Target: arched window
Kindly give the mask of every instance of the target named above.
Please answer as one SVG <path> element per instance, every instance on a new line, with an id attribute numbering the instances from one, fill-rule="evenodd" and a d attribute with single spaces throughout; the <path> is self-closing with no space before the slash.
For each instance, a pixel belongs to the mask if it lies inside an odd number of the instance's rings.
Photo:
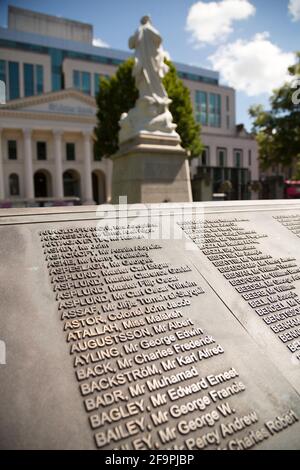
<path id="1" fill-rule="evenodd" d="M 9 185 L 10 195 L 13 196 L 18 196 L 20 195 L 19 182 L 19 176 L 15 173 L 14 173 L 9 176 Z"/>

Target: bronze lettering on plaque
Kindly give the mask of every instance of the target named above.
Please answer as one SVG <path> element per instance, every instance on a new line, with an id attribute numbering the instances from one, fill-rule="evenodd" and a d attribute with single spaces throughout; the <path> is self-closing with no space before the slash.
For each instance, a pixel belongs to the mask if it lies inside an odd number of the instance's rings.
<path id="1" fill-rule="evenodd" d="M 300 238 L 300 215 L 286 215 L 274 216 L 275 221 L 276 220 Z"/>
<path id="2" fill-rule="evenodd" d="M 260 240 L 268 236 L 259 233 L 254 230 L 247 230 L 241 224 L 248 221 L 248 219 L 233 219 L 213 219 L 202 222 L 188 221 L 180 225 L 185 232 L 199 247 L 202 252 L 219 271 L 230 285 L 234 287 L 241 297 L 284 344 L 295 357 L 300 361 L 300 299 L 296 289 L 295 282 L 300 280 L 300 267 L 296 262 L 296 258 L 291 256 L 274 258 L 260 248 Z M 300 223 L 300 217 L 293 218 L 287 217 L 288 222 L 284 224 L 297 231 Z M 199 234 L 204 235 L 204 241 L 199 239 Z M 276 219 L 285 220 L 285 216 Z"/>
<path id="3" fill-rule="evenodd" d="M 155 260 L 163 249 L 162 244 L 143 240 L 143 234 L 151 232 L 151 225 L 108 228 L 100 236 L 95 227 L 80 227 L 39 231 L 62 328 L 83 405 L 96 448 L 132 450 L 145 449 L 251 449 L 299 422 L 298 412 L 291 408 L 267 420 L 260 418 L 260 411 L 251 405 L 251 396 L 246 397 L 249 378 L 231 361 L 222 342 L 201 321 L 201 300 L 206 294 L 204 283 L 195 282 L 193 267 L 186 263 L 171 264 L 165 260 Z M 272 260 L 258 250 L 259 236 L 254 232 L 249 233 L 238 227 L 236 219 L 224 222 L 208 222 L 205 226 L 206 239 L 203 251 L 264 320 L 267 324 L 278 311 L 291 312 L 298 308 L 298 299 L 287 277 L 297 275 L 293 260 Z M 183 226 L 193 239 L 197 238 L 197 224 Z M 200 318 L 196 324 L 189 312 L 198 308 Z"/>
<path id="4" fill-rule="evenodd" d="M 117 219 L 109 206 L 98 219 L 94 209 L 77 208 L 12 211 L 0 216 L 0 332 L 6 347 L 6 364 L 1 364 L 0 445 L 1 449 L 114 449 L 121 450 L 300 449 L 299 310 L 299 254 L 297 250 L 299 217 L 291 213 L 290 203 L 235 204 L 225 206 L 204 205 L 203 216 L 195 215 L 194 204 L 154 206 L 152 218 L 144 207 L 139 215 L 136 208 L 121 209 Z M 162 218 L 172 211 L 175 238 L 162 237 Z"/>

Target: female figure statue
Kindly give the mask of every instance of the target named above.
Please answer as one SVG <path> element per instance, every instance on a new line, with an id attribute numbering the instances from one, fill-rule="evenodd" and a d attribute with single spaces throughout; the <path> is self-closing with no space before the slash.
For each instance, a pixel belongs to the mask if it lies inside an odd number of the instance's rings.
<path id="1" fill-rule="evenodd" d="M 135 64 L 133 70 L 133 74 L 136 86 L 139 92 L 139 97 L 135 104 L 135 107 L 127 113 L 122 114 L 120 122 L 119 142 L 121 143 L 141 133 L 155 133 L 172 135 L 179 138 L 175 130 L 177 126 L 173 123 L 173 119 L 168 107 L 171 102 L 163 85 L 162 80 L 168 71 L 168 66 L 164 63 L 165 55 L 162 46 L 162 39 L 158 31 L 153 27 L 149 16 L 145 16 L 141 19 L 139 28 L 129 40 L 129 45 L 130 49 L 135 49 Z"/>
<path id="2" fill-rule="evenodd" d="M 160 102 L 162 100 L 167 99 L 167 93 L 162 83 L 162 79 L 168 71 L 168 67 L 164 62 L 165 55 L 161 46 L 162 42 L 162 39 L 157 30 L 153 27 L 149 16 L 144 16 L 141 20 L 141 25 L 133 36 L 129 40 L 129 45 L 130 49 L 135 49 L 135 65 L 133 71 L 133 75 L 135 79 L 136 86 L 139 91 L 140 98 L 148 97 L 152 97 Z"/>

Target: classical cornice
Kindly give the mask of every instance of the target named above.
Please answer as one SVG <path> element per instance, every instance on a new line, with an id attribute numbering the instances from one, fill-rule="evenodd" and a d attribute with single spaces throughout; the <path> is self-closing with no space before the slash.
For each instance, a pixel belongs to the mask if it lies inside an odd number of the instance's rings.
<path id="1" fill-rule="evenodd" d="M 250 140 L 254 141 L 256 140 L 254 135 L 250 133 L 249 133 L 246 135 L 239 135 L 238 133 L 230 134 L 221 134 L 210 132 L 205 132 L 202 128 L 201 135 L 203 137 L 210 137 L 226 139 L 233 139 Z"/>
<path id="2" fill-rule="evenodd" d="M 0 105 L 0 111 L 10 109 L 20 109 L 24 107 L 46 103 L 61 100 L 67 98 L 76 98 L 80 101 L 96 108 L 96 103 L 94 98 L 76 89 L 70 88 L 71 89 L 66 89 L 55 92 L 50 92 L 39 95 L 29 97 L 21 98 L 14 100 L 10 101 L 4 105 Z"/>
<path id="3" fill-rule="evenodd" d="M 0 107 L 0 117 L 12 118 L 21 119 L 29 119 L 41 121 L 51 121 L 74 122 L 87 123 L 95 125 L 96 123 L 96 116 L 74 115 L 69 114 L 40 112 L 24 111 L 17 109 L 4 109 Z M 6 126 L 2 124 L 2 129 Z M 16 128 L 18 125 L 16 122 Z"/>

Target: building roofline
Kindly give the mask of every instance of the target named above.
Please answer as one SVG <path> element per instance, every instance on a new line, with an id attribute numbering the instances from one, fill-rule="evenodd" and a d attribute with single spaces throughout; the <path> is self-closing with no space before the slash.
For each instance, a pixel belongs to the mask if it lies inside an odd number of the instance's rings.
<path id="1" fill-rule="evenodd" d="M 51 36 L 43 36 L 36 33 L 30 33 L 16 30 L 12 30 L 8 28 L 0 27 L 0 39 L 41 46 L 82 53 L 83 54 L 88 54 L 123 61 L 133 56 L 131 52 L 112 48 L 95 46 L 91 44 L 64 39 Z M 189 65 L 177 62 L 173 62 L 178 71 L 189 74 L 188 73 L 201 76 L 205 78 L 213 79 L 217 81 L 219 80 L 219 73 L 215 71 L 191 65 Z"/>
<path id="2" fill-rule="evenodd" d="M 89 23 L 79 21 L 55 15 L 51 15 L 46 13 L 38 12 L 30 9 L 26 9 L 14 6 L 15 5 L 8 5 L 8 16 L 10 12 L 12 12 L 21 13 L 25 15 L 32 16 L 36 16 L 47 19 L 51 19 L 61 23 L 66 22 L 80 26 L 84 26 L 87 27 L 87 26 L 93 30 L 93 25 Z"/>
<path id="3" fill-rule="evenodd" d="M 50 36 L 45 36 L 34 33 L 25 32 L 16 30 L 12 30 L 8 28 L 0 27 L 0 38 L 3 39 L 36 45 L 77 52 L 80 52 L 84 54 L 90 54 L 123 60 L 125 60 L 131 55 L 129 52 L 103 47 L 95 46 L 91 44 Z"/>
<path id="4" fill-rule="evenodd" d="M 207 78 L 216 79 L 214 80 L 219 80 L 219 73 L 215 71 L 194 65 L 185 64 L 180 62 L 174 62 L 172 61 L 178 71 L 185 73 L 190 73 L 198 75 L 201 75 Z"/>

